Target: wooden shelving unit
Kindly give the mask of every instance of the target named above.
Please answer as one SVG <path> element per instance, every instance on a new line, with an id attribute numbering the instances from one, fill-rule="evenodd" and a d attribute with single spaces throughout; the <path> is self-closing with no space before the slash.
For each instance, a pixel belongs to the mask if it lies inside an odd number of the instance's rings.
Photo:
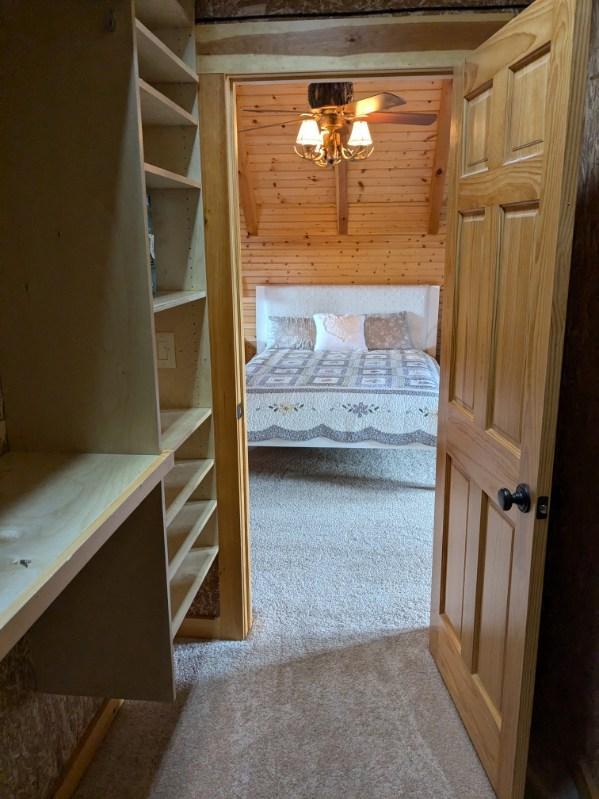
<path id="1" fill-rule="evenodd" d="M 50 14 L 35 42 L 35 60 L 22 61 L 22 43 L 39 24 L 33 4 L 14 4 L 6 21 L 10 34 L 0 56 L 4 66 L 22 64 L 6 86 L 12 111 L 0 133 L 3 150 L 15 152 L 3 172 L 1 189 L 11 208 L 10 225 L 3 228 L 3 256 L 7 262 L 0 298 L 0 365 L 10 453 L 0 456 L 0 660 L 27 632 L 38 689 L 58 693 L 171 701 L 174 689 L 172 641 L 219 550 L 214 450 L 210 350 L 205 272 L 193 0 L 131 0 L 131 14 L 118 10 L 113 28 L 104 5 L 65 0 L 64 14 Z M 148 228 L 148 192 L 155 239 L 157 292 L 153 297 Z M 158 361 L 158 334 L 173 345 L 168 359 Z M 45 180 L 35 182 L 38 164 L 45 163 Z M 23 180 L 37 186 L 35 192 L 22 192 Z"/>
<path id="2" fill-rule="evenodd" d="M 174 466 L 164 479 L 165 521 L 167 528 L 172 633 L 173 638 L 218 552 L 217 507 L 215 490 L 210 353 L 207 317 L 201 191 L 193 10 L 192 0 L 135 0 L 135 34 L 138 62 L 138 88 L 144 158 L 145 187 L 150 196 L 155 247 L 157 292 L 153 302 L 155 332 L 174 340 L 174 352 L 168 367 L 157 364 L 162 449 L 174 451 Z"/>

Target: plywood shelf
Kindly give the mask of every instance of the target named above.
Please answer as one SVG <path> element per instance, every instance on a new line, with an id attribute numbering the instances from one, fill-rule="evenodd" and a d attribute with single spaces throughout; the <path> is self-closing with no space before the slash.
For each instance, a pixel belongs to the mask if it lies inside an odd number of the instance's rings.
<path id="1" fill-rule="evenodd" d="M 197 291 L 187 290 L 185 291 L 159 292 L 154 298 L 153 303 L 153 308 L 155 313 L 167 310 L 184 304 L 201 300 L 206 298 L 206 291 Z"/>
<path id="2" fill-rule="evenodd" d="M 174 637 L 218 553 L 218 547 L 211 547 L 192 549 L 187 555 L 172 581 L 170 590 L 171 600 L 172 634 Z"/>
<path id="3" fill-rule="evenodd" d="M 172 452 L 161 455 L 64 454 L 14 453 L 5 454 L 0 460 L 0 631 L 0 659 L 4 656 L 123 522 L 131 512 L 170 469 L 173 462 Z"/>
<path id="4" fill-rule="evenodd" d="M 197 73 L 183 61 L 137 18 L 135 24 L 139 69 L 140 78 L 151 83 L 198 83 Z"/>
<path id="5" fill-rule="evenodd" d="M 192 408 L 190 409 L 183 409 L 163 410 L 160 415 L 161 423 L 161 445 L 164 450 L 175 450 L 179 447 L 210 417 L 212 412 L 210 408 Z"/>
<path id="6" fill-rule="evenodd" d="M 204 501 L 193 501 L 187 502 L 172 521 L 167 530 L 167 541 L 169 572 L 171 577 L 176 573 L 187 554 L 198 540 L 215 511 L 217 506 L 216 500 L 208 500 Z"/>
<path id="7" fill-rule="evenodd" d="M 214 463 L 212 459 L 196 459 L 192 460 L 176 462 L 174 467 L 164 479 L 165 504 L 166 508 L 165 522 L 168 527 L 183 506 L 213 467 Z"/>
<path id="8" fill-rule="evenodd" d="M 149 28 L 162 29 L 193 26 L 194 20 L 189 17 L 179 0 L 135 0 L 135 9 L 136 15 L 141 22 Z"/>
<path id="9" fill-rule="evenodd" d="M 184 189 L 200 189 L 201 185 L 199 181 L 191 179 L 179 174 L 145 162 L 144 167 L 146 182 L 146 187 L 150 189 L 165 189 L 169 190 Z"/>
<path id="10" fill-rule="evenodd" d="M 197 121 L 190 113 L 145 81 L 140 78 L 138 83 L 139 89 L 142 125 L 147 126 L 180 126 L 197 127 Z"/>

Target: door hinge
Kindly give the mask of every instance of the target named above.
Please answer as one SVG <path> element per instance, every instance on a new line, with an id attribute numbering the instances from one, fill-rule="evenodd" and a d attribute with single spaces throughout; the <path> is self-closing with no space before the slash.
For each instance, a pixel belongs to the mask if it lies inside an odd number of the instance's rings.
<path id="1" fill-rule="evenodd" d="M 239 421 L 243 416 L 243 405 L 242 403 L 238 403 L 236 409 L 236 417 Z"/>
<path id="2" fill-rule="evenodd" d="M 548 515 L 549 507 L 549 496 L 539 496 L 537 501 L 536 512 L 536 519 L 547 519 Z"/>

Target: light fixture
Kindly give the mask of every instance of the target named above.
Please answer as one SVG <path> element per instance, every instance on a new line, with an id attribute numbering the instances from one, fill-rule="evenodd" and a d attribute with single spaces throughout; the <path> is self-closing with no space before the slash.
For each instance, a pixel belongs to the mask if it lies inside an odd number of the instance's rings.
<path id="1" fill-rule="evenodd" d="M 347 131 L 350 120 L 345 117 L 344 113 L 334 108 L 326 108 L 313 116 L 302 120 L 297 136 L 294 150 L 299 157 L 310 160 L 320 167 L 334 167 L 343 160 L 363 160 L 372 154 L 374 147 L 367 122 L 363 120 L 354 120 L 348 138 Z"/>
<path id="2" fill-rule="evenodd" d="M 355 120 L 353 123 L 348 143 L 348 147 L 370 147 L 373 143 L 367 121 L 361 120 Z"/>
<path id="3" fill-rule="evenodd" d="M 317 121 L 312 118 L 302 120 L 296 140 L 296 144 L 302 146 L 320 146 L 322 142 L 322 136 Z"/>

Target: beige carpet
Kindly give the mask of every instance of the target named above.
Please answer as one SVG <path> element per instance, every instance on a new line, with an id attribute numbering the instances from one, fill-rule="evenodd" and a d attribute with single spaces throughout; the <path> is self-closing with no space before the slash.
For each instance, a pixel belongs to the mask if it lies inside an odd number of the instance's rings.
<path id="1" fill-rule="evenodd" d="M 252 454 L 251 493 L 255 623 L 250 639 L 241 643 L 192 643 L 176 646 L 179 697 L 175 706 L 127 702 L 99 754 L 80 786 L 77 799 L 400 799 L 492 799 L 492 791 L 427 650 L 433 508 L 432 480 L 435 466 L 429 453 L 355 450 L 256 449 Z"/>

